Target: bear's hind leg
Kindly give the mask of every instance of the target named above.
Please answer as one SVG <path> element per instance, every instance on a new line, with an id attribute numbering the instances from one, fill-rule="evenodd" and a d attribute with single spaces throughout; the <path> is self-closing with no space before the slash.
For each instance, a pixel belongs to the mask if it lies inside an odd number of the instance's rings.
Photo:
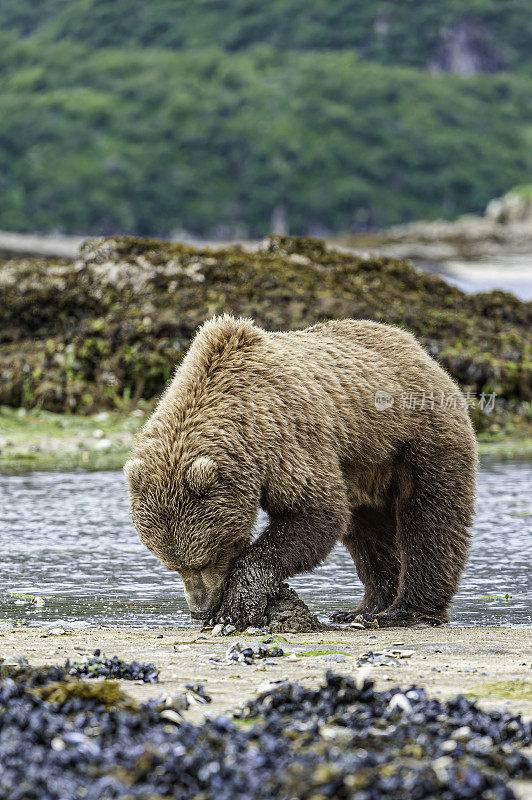
<path id="1" fill-rule="evenodd" d="M 394 505 L 391 504 L 384 508 L 376 508 L 365 506 L 357 508 L 352 514 L 352 524 L 344 542 L 355 563 L 357 573 L 364 586 L 364 596 L 359 606 L 352 611 L 338 612 L 331 615 L 332 620 L 338 622 L 350 622 L 358 615 L 372 617 L 388 608 L 396 597 L 399 585 L 399 576 L 401 567 L 396 540 L 396 517 Z"/>
<path id="2" fill-rule="evenodd" d="M 402 485 L 397 504 L 397 538 L 401 561 L 401 569 L 398 593 L 390 607 L 377 616 L 380 626 L 410 625 L 422 621 L 438 624 L 448 621 L 448 608 L 457 589 L 467 558 L 469 539 L 468 527 L 471 523 L 474 501 L 476 458 L 474 451 L 458 450 L 451 446 L 444 452 L 438 452 L 420 462 L 412 460 L 402 466 Z"/>

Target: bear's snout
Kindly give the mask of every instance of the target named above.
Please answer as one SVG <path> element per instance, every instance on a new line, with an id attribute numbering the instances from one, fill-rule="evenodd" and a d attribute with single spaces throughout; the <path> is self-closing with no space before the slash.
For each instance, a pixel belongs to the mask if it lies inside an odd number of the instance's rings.
<path id="1" fill-rule="evenodd" d="M 183 581 L 185 596 L 192 617 L 196 619 L 208 618 L 214 614 L 219 606 L 223 595 L 225 575 L 213 570 L 181 570 L 180 574 Z"/>

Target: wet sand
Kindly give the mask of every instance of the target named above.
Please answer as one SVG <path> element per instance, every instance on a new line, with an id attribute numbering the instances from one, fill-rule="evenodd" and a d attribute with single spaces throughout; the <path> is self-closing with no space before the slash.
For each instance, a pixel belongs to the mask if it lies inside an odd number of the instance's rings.
<path id="1" fill-rule="evenodd" d="M 284 641 L 274 642 L 288 654 L 300 654 L 256 661 L 251 665 L 225 662 L 225 651 L 234 642 L 258 643 L 264 635 L 239 634 L 226 637 L 215 637 L 196 628 L 120 628 L 102 627 L 70 631 L 63 634 L 48 634 L 46 628 L 7 628 L 0 631 L 0 657 L 24 655 L 32 666 L 63 664 L 67 658 L 78 661 L 98 648 L 107 656 L 118 655 L 121 659 L 155 663 L 159 670 L 159 684 L 149 684 L 121 681 L 123 690 L 140 701 L 165 693 L 178 692 L 185 683 L 203 683 L 212 700 L 210 705 L 191 708 L 185 714 L 190 721 L 199 721 L 205 714 L 216 715 L 229 712 L 256 693 L 261 683 L 283 679 L 300 682 L 311 687 L 320 684 L 327 669 L 354 676 L 363 668 L 379 688 L 421 686 L 438 699 L 447 699 L 459 693 L 477 697 L 480 706 L 486 709 L 506 709 L 532 719 L 532 629 L 499 627 L 451 627 L 377 630 L 336 630 L 302 634 L 283 634 Z M 368 652 L 393 651 L 397 664 L 357 666 L 358 659 Z"/>

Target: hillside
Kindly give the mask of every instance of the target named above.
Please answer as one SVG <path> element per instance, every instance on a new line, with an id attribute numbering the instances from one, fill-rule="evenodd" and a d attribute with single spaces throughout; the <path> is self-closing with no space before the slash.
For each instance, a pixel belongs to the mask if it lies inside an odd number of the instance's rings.
<path id="1" fill-rule="evenodd" d="M 148 49 L 94 50 L 70 41 L 40 47 L 33 39 L 17 42 L 5 35 L 0 48 L 0 172 L 1 176 L 0 229 L 32 232 L 169 234 L 180 231 L 206 236 L 259 236 L 270 232 L 275 217 L 292 232 L 337 232 L 482 210 L 487 201 L 532 173 L 532 78 L 510 75 L 438 76 L 407 68 L 393 68 L 362 61 L 353 52 L 280 52 L 264 46 L 229 55 L 216 48 L 178 52 Z"/>
<path id="2" fill-rule="evenodd" d="M 253 0 L 151 0 L 147 3 L 129 0 L 3 0 L 0 6 L 0 27 L 24 36 L 37 35 L 40 42 L 81 41 L 92 47 L 127 47 L 134 46 L 180 49 L 216 46 L 233 52 L 263 43 L 281 50 L 356 50 L 360 57 L 387 64 L 446 69 L 462 65 L 462 69 L 493 72 L 503 69 L 532 72 L 532 19 L 529 6 L 521 0 L 475 0 L 464 6 L 463 0 L 440 0 L 436 3 L 413 0 L 377 0 L 373 3 L 366 0 L 275 0 L 260 4 Z M 460 62 L 454 54 L 457 48 L 468 53 Z"/>
<path id="3" fill-rule="evenodd" d="M 532 176 L 532 17 L 518 0 L 475 0 L 465 12 L 457 0 L 438 3 L 402 2 L 275 0 L 271 3 L 167 0 L 139 3 L 135 0 L 4 0 L 0 5 L 0 229 L 25 232 L 60 232 L 80 235 L 122 233 L 169 236 L 178 232 L 207 237 L 262 236 L 272 230 L 319 234 L 366 230 L 419 219 L 452 218 L 464 212 L 481 212 L 489 200 Z"/>

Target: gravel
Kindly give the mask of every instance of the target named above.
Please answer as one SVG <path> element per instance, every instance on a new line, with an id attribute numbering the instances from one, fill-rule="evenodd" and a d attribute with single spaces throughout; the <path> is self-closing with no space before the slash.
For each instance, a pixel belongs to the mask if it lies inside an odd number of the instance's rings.
<path id="1" fill-rule="evenodd" d="M 109 798 L 168 798 L 214 800 L 271 800 L 325 798 L 361 800 L 403 800 L 477 798 L 484 800 L 511 800 L 514 796 L 507 780 L 530 774 L 531 763 L 521 747 L 531 743 L 532 727 L 506 712 L 485 713 L 461 695 L 444 704 L 427 696 L 423 689 L 376 691 L 370 681 L 359 682 L 328 672 L 324 685 L 313 691 L 288 681 L 266 686 L 260 694 L 241 708 L 234 720 L 222 716 L 194 726 L 182 720 L 181 715 L 156 699 L 132 708 L 122 700 L 109 708 L 109 681 L 87 682 L 68 676 L 64 668 L 31 669 L 17 666 L 0 685 L 0 797 L 4 800 L 102 800 Z M 62 696 L 46 691 L 49 683 L 58 688 L 63 681 L 71 688 L 57 703 L 43 698 Z M 107 693 L 105 702 L 98 699 L 97 688 Z"/>

